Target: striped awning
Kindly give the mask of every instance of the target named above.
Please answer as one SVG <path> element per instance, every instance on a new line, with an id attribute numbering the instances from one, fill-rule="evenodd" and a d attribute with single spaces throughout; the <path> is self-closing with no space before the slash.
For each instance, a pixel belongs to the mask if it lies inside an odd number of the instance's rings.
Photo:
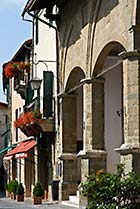
<path id="1" fill-rule="evenodd" d="M 8 160 L 12 159 L 12 158 L 14 154 L 16 159 L 22 158 L 26 158 L 28 157 L 28 153 L 32 147 L 33 148 L 36 144 L 36 140 L 34 139 L 30 140 L 26 140 L 18 144 L 15 148 L 11 150 L 4 156 L 4 160 Z"/>

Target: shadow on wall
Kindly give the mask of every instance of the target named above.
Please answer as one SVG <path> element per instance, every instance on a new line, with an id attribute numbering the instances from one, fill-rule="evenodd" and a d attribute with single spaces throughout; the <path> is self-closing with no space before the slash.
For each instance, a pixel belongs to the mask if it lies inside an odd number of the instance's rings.
<path id="1" fill-rule="evenodd" d="M 62 19 L 62 20 L 66 19 L 64 20 L 66 21 L 62 21 L 62 26 L 61 24 L 61 20 L 59 23 L 58 21 L 58 26 L 59 30 L 63 31 L 61 37 L 60 36 L 60 41 L 61 47 L 70 46 L 74 44 L 81 36 L 81 31 L 87 24 L 95 22 L 98 22 L 103 18 L 109 15 L 112 10 L 119 4 L 118 0 L 107 0 L 101 1 L 101 0 L 90 2 L 92 1 L 87 1 L 77 0 L 72 3 L 68 1 L 67 2 L 65 5 L 64 10 L 62 9 L 64 8 L 60 8 L 60 15 Z M 68 16 L 69 18 L 66 17 Z"/>

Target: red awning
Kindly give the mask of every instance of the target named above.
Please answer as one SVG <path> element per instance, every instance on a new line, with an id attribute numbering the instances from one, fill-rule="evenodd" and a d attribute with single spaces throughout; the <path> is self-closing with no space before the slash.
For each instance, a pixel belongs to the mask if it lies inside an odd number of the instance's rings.
<path id="1" fill-rule="evenodd" d="M 4 158 L 4 160 L 11 160 L 12 159 L 12 155 L 8 156 L 5 155 Z"/>
<path id="2" fill-rule="evenodd" d="M 36 145 L 36 141 L 35 139 L 33 140 L 27 140 L 23 142 L 22 142 L 16 146 L 13 150 L 11 150 L 4 156 L 4 160 L 10 160 L 14 154 L 15 156 L 15 158 L 27 158 L 28 156 L 28 151 L 33 147 Z"/>

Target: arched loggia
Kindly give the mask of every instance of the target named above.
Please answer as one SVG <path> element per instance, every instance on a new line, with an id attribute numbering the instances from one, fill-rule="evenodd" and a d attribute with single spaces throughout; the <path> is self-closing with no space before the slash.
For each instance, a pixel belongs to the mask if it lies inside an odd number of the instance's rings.
<path id="1" fill-rule="evenodd" d="M 110 172 L 114 172 L 116 164 L 120 162 L 119 155 L 114 149 L 120 146 L 123 142 L 123 74 L 122 61 L 118 54 L 125 50 L 122 45 L 116 42 L 112 42 L 107 44 L 102 51 L 99 56 L 93 74 L 94 79 L 93 86 L 93 149 L 102 149 L 106 150 L 107 154 L 106 161 L 106 169 Z M 94 124 L 99 123 L 99 126 Z"/>
<path id="2" fill-rule="evenodd" d="M 85 77 L 84 73 L 79 67 L 75 67 L 71 72 L 68 78 L 65 89 L 65 93 L 62 98 L 62 119 L 63 117 L 62 124 L 62 154 L 61 158 L 63 162 L 63 180 L 62 199 L 68 199 L 69 195 L 74 194 L 76 194 L 76 191 L 81 180 L 81 168 L 80 159 L 77 158 L 77 153 L 81 150 L 83 149 L 83 87 L 80 81 Z"/>

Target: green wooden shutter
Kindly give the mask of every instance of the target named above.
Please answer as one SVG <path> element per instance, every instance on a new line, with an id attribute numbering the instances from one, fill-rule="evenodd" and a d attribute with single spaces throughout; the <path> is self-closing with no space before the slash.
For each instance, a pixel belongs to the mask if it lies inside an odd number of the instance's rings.
<path id="1" fill-rule="evenodd" d="M 10 98 L 10 86 L 8 81 L 6 88 L 7 91 L 6 96 L 6 100 L 9 104 Z"/>
<path id="2" fill-rule="evenodd" d="M 34 89 L 33 91 L 30 84 L 29 84 L 27 85 L 26 86 L 26 96 L 25 105 L 29 105 L 32 101 L 32 100 L 34 93 Z"/>
<path id="3" fill-rule="evenodd" d="M 53 78 L 54 80 L 53 72 L 49 71 L 44 71 L 43 74 L 43 82 L 44 80 L 43 87 L 43 116 L 47 118 L 52 117 L 53 115 L 53 110 L 52 112 L 53 106 Z"/>

